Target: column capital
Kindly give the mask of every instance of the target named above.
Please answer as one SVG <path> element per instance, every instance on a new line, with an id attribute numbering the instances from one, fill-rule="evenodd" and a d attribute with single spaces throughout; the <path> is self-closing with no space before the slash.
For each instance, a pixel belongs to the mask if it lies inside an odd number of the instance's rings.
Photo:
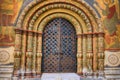
<path id="1" fill-rule="evenodd" d="M 15 51 L 14 56 L 16 58 L 20 58 L 22 55 L 21 51 Z"/>
<path id="2" fill-rule="evenodd" d="M 28 32 L 28 36 L 33 36 L 33 32 Z"/>
<path id="3" fill-rule="evenodd" d="M 77 57 L 82 59 L 83 58 L 83 54 L 82 53 L 78 53 L 77 56 Z"/>
<path id="4" fill-rule="evenodd" d="M 38 37 L 42 37 L 42 33 L 38 33 Z"/>
<path id="5" fill-rule="evenodd" d="M 31 53 L 33 52 L 26 52 L 26 57 L 31 58 L 33 54 Z"/>
<path id="6" fill-rule="evenodd" d="M 104 53 L 98 53 L 98 58 L 100 59 L 104 59 L 105 55 Z"/>
<path id="7" fill-rule="evenodd" d="M 42 52 L 37 52 L 37 57 L 42 57 Z"/>

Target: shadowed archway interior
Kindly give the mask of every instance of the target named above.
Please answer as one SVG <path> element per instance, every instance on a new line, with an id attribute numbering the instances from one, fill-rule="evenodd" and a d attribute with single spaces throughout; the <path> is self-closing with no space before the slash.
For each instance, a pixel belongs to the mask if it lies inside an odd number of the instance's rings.
<path id="1" fill-rule="evenodd" d="M 43 46 L 42 51 L 43 56 L 42 59 L 42 72 L 48 72 L 46 73 L 57 72 L 77 72 L 77 60 L 76 56 L 77 52 L 77 39 L 76 32 L 74 27 L 70 22 L 63 18 L 56 18 L 52 20 L 46 25 L 46 26 L 43 31 L 42 42 L 43 42 L 42 45 Z"/>

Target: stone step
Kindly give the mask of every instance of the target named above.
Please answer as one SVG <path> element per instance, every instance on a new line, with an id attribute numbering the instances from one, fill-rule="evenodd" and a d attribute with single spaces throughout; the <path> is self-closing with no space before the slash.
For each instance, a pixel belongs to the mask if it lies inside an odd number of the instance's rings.
<path id="1" fill-rule="evenodd" d="M 41 80 L 41 78 L 22 78 L 24 79 L 16 77 L 12 77 L 12 80 Z"/>
<path id="2" fill-rule="evenodd" d="M 0 69 L 13 69 L 14 66 L 12 65 L 0 65 Z"/>
<path id="3" fill-rule="evenodd" d="M 0 71 L 0 74 L 9 74 L 13 73 L 13 71 Z"/>
<path id="4" fill-rule="evenodd" d="M 23 80 L 42 80 L 39 78 L 26 78 Z"/>
<path id="5" fill-rule="evenodd" d="M 11 80 L 12 75 L 13 73 L 13 65 L 0 65 L 0 80 Z"/>
<path id="6" fill-rule="evenodd" d="M 13 80 L 10 78 L 0 78 L 0 80 Z"/>
<path id="7" fill-rule="evenodd" d="M 120 80 L 120 68 L 105 68 L 105 72 L 104 70 L 106 78 L 109 80 L 109 79 L 112 80 Z"/>
<path id="8" fill-rule="evenodd" d="M 115 75 L 113 74 L 117 75 L 120 75 L 120 68 L 105 68 L 105 71 L 104 71 L 106 75 Z"/>
<path id="9" fill-rule="evenodd" d="M 120 80 L 120 75 L 107 75 L 106 78 L 109 79 L 119 79 Z"/>
<path id="10" fill-rule="evenodd" d="M 0 67 L 0 72 L 3 71 L 13 71 L 13 69 L 12 69 L 6 68 L 8 69 L 3 68 L 1 69 Z"/>
<path id="11" fill-rule="evenodd" d="M 15 65 L 11 64 L 0 64 L 0 67 L 13 67 Z"/>
<path id="12" fill-rule="evenodd" d="M 12 74 L 0 74 L 0 78 L 8 77 L 12 77 Z"/>
<path id="13" fill-rule="evenodd" d="M 8 68 L 10 67 L 6 68 L 0 68 L 1 72 L 3 70 L 13 70 L 13 68 Z"/>
<path id="14" fill-rule="evenodd" d="M 118 67 L 114 68 L 104 68 L 104 70 L 120 70 L 120 68 Z"/>

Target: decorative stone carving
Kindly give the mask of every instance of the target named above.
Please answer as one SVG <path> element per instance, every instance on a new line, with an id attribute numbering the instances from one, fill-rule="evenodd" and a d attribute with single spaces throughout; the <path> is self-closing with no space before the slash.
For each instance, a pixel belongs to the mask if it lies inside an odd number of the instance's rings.
<path id="1" fill-rule="evenodd" d="M 36 74 L 36 70 L 35 72 L 36 68 L 36 58 L 37 50 L 36 52 L 37 44 L 37 35 L 38 34 L 34 33 L 33 40 L 33 50 L 32 63 L 32 72 L 34 77 Z"/>
<path id="2" fill-rule="evenodd" d="M 112 54 L 108 56 L 108 62 L 112 65 L 118 64 L 119 62 L 119 57 L 117 55 L 113 54 Z"/>
<path id="3" fill-rule="evenodd" d="M 93 9 L 90 8 L 90 6 L 85 3 L 83 3 L 82 1 L 79 3 L 79 5 L 81 5 L 81 6 L 79 6 L 80 9 L 83 9 L 85 13 L 89 13 L 88 10 L 91 12 L 95 18 L 98 18 L 95 12 L 95 11 L 93 11 Z M 44 9 L 40 9 L 43 10 L 43 11 L 47 9 L 50 9 L 54 7 L 56 8 L 56 7 L 64 7 L 64 8 L 70 8 L 70 9 L 73 9 L 73 6 L 71 7 L 71 5 L 67 7 L 64 6 L 67 5 L 67 4 L 64 5 L 61 4 L 59 6 L 56 6 L 56 5 L 52 5 L 52 7 L 44 8 Z M 33 2 L 31 3 L 31 5 L 28 7 L 26 7 L 22 14 L 23 15 L 21 19 L 23 19 L 25 15 L 25 14 L 23 14 L 23 13 L 27 12 L 30 8 L 33 7 L 33 5 L 35 5 L 36 4 L 36 2 L 35 3 Z M 36 8 L 33 8 L 34 10 L 36 10 L 45 4 L 41 4 L 41 6 L 36 6 Z M 66 3 L 73 4 L 73 3 L 76 3 L 74 1 L 66 1 Z M 53 1 L 49 1 L 49 2 L 42 2 L 46 4 L 50 4 L 51 3 L 52 4 L 53 3 Z M 87 9 L 84 8 L 83 5 L 86 6 Z M 93 17 L 91 15 L 88 15 L 91 18 Z M 73 10 L 78 11 L 76 9 Z M 81 4 L 82 2 L 83 4 Z M 63 1 L 60 1 L 63 2 Z M 78 2 L 77 3 L 78 4 Z M 38 1 L 39 2 L 39 1 Z M 54 1 L 55 2 L 55 1 Z M 92 19 L 91 19 L 92 20 Z"/>
<path id="4" fill-rule="evenodd" d="M 78 43 L 77 48 L 77 72 L 78 74 L 82 74 L 83 66 L 82 67 L 83 63 L 83 59 L 82 48 L 81 44 L 82 46 L 82 37 L 83 36 L 79 35 L 78 36 L 77 45 Z"/>
<path id="5" fill-rule="evenodd" d="M 42 57 L 42 53 L 37 53 L 37 65 L 36 63 L 37 67 L 36 65 L 37 69 L 36 68 L 37 75 L 39 75 L 41 74 L 41 63 Z"/>
<path id="6" fill-rule="evenodd" d="M 82 35 L 83 37 L 83 41 L 82 46 L 83 44 L 83 51 L 82 49 L 83 53 L 83 74 L 87 72 L 88 71 L 87 60 L 87 53 L 86 55 L 87 51 L 87 36 L 86 35 Z"/>
<path id="7" fill-rule="evenodd" d="M 26 38 L 27 40 L 26 34 L 27 36 L 27 32 L 24 31 L 22 34 L 22 44 L 21 42 L 22 46 L 21 51 L 22 53 L 21 58 L 21 62 L 20 60 L 21 64 L 21 75 L 24 76 L 25 71 L 26 59 L 26 45 L 28 44 L 24 44 L 27 42 Z"/>
<path id="8" fill-rule="evenodd" d="M 41 66 L 42 54 L 42 35 L 40 34 L 38 34 L 38 37 L 37 44 L 38 42 L 37 47 L 37 51 L 36 55 L 37 59 L 36 66 L 36 71 L 37 75 L 40 75 L 41 73 Z"/>
<path id="9" fill-rule="evenodd" d="M 83 54 L 79 53 L 77 53 L 77 73 L 80 74 L 82 73 L 83 66 L 82 68 L 83 61 L 82 58 L 83 60 Z"/>
<path id="10" fill-rule="evenodd" d="M 119 51 L 117 52 L 106 51 L 105 54 L 105 66 L 109 66 L 113 67 L 117 66 L 116 67 L 120 65 L 120 53 L 119 55 L 120 52 Z"/>
<path id="11" fill-rule="evenodd" d="M 76 19 L 72 16 L 63 13 L 61 14 L 61 13 L 58 13 L 56 14 L 55 13 L 50 15 L 49 16 L 43 19 L 42 19 L 42 22 L 40 20 L 41 24 L 39 25 L 39 27 L 38 27 L 38 31 L 42 32 L 45 26 L 50 20 L 54 19 L 54 18 L 61 17 L 61 18 L 64 18 L 70 21 L 75 26 L 76 32 L 77 34 L 81 34 L 82 31 L 81 31 L 81 29 L 79 28 L 79 26 L 84 26 L 80 24 L 77 20 L 79 19 Z M 36 30 L 35 28 L 34 30 Z M 39 22 L 39 21 L 38 22 Z M 85 26 L 85 25 L 84 25 Z M 37 28 L 37 27 L 36 27 Z M 85 31 L 85 30 L 84 30 Z"/>
<path id="12" fill-rule="evenodd" d="M 93 67 L 93 71 L 96 72 L 98 67 L 98 57 L 97 59 L 98 55 L 97 57 L 98 53 L 98 46 L 97 48 L 98 44 L 98 37 L 95 33 L 93 36 L 93 63 L 94 63 Z"/>
<path id="13" fill-rule="evenodd" d="M 21 61 L 20 62 L 21 58 L 20 60 L 21 54 L 21 52 L 19 51 L 15 51 L 14 56 L 15 57 L 14 60 L 14 74 L 13 72 L 14 76 L 18 76 L 19 74 L 20 69 L 20 65 Z"/>
<path id="14" fill-rule="evenodd" d="M 26 54 L 27 58 L 26 62 L 27 60 L 26 65 L 26 69 L 29 73 L 32 69 L 31 70 L 32 64 L 32 58 L 31 60 L 32 56 L 32 52 L 27 52 Z"/>
<path id="15" fill-rule="evenodd" d="M 98 33 L 98 43 L 99 47 L 98 48 L 98 64 L 99 74 L 100 76 L 104 76 L 104 42 L 103 44 L 104 38 L 104 33 L 100 33 L 99 35 Z"/>
<path id="16" fill-rule="evenodd" d="M 7 51 L 3 50 L 4 51 L 0 51 L 0 62 L 4 62 L 8 60 L 9 60 L 10 55 L 9 54 Z"/>
<path id="17" fill-rule="evenodd" d="M 30 32 L 28 34 L 27 46 L 26 59 L 27 57 L 26 62 L 26 70 L 29 75 L 32 71 L 32 55 L 33 57 L 32 50 L 33 52 L 32 46 L 33 34 L 34 33 Z"/>

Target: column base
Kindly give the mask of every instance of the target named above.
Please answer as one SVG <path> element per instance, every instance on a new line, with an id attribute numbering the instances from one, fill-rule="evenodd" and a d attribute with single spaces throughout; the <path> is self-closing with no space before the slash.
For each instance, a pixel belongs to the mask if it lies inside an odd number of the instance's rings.
<path id="1" fill-rule="evenodd" d="M 32 73 L 30 72 L 25 72 L 24 76 L 25 74 L 25 78 L 32 78 Z"/>
<path id="2" fill-rule="evenodd" d="M 19 75 L 20 75 L 18 70 L 17 70 L 13 72 L 13 76 L 15 77 L 19 77 Z"/>
<path id="3" fill-rule="evenodd" d="M 83 74 L 82 72 L 80 72 L 76 74 L 80 75 L 84 75 Z"/>
<path id="4" fill-rule="evenodd" d="M 99 71 L 98 74 L 98 78 L 105 78 L 105 74 L 104 71 Z"/>
<path id="5" fill-rule="evenodd" d="M 37 73 L 36 76 L 38 78 L 40 78 L 42 74 L 41 73 Z"/>

